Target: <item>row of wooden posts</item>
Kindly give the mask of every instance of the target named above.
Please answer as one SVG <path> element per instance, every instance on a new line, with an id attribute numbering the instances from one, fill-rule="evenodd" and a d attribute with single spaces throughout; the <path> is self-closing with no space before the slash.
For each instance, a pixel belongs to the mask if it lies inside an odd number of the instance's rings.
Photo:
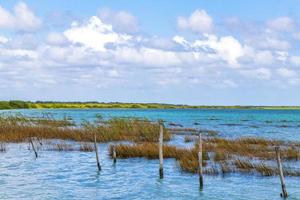
<path id="1" fill-rule="evenodd" d="M 203 176 L 203 168 L 202 164 L 203 154 L 202 141 L 201 132 L 198 139 L 199 141 L 198 162 L 198 168 L 199 182 L 199 186 L 200 190 L 203 190 L 204 181 Z M 278 167 L 281 184 L 282 192 L 280 195 L 286 199 L 288 195 L 286 190 L 285 181 L 283 173 L 283 170 L 280 155 L 280 149 L 279 147 L 275 147 L 277 163 Z M 163 167 L 163 125 L 161 122 L 159 125 L 159 146 L 158 144 L 159 150 L 158 148 L 159 154 L 159 176 L 161 180 L 164 176 Z M 96 159 L 98 171 L 101 171 L 101 167 L 98 154 L 97 140 L 96 133 L 94 133 L 94 145 L 96 157 Z M 30 137 L 29 141 L 35 154 L 36 159 L 38 155 L 31 138 Z M 113 146 L 113 163 L 116 164 L 116 158 L 117 158 L 115 146 Z"/>

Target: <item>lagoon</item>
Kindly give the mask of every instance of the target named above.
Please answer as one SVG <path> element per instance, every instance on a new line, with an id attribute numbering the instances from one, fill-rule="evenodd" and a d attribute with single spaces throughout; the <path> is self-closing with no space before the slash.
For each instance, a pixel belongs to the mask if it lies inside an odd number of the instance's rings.
<path id="1" fill-rule="evenodd" d="M 162 181 L 158 176 L 158 160 L 149 160 L 142 158 L 118 159 L 116 166 L 108 156 L 108 144 L 99 144 L 99 148 L 102 171 L 98 174 L 95 162 L 94 153 L 73 151 L 69 152 L 41 151 L 39 158 L 35 159 L 33 153 L 27 150 L 28 144 L 9 144 L 7 152 L 0 154 L 0 199 L 208 199 L 236 199 L 240 200 L 247 199 L 280 199 L 280 182 L 278 176 L 264 177 L 258 175 L 232 174 L 222 176 L 204 175 L 204 190 L 199 192 L 198 183 L 198 175 L 182 172 L 177 166 L 176 159 L 164 159 L 165 177 Z M 72 118 L 78 125 L 82 119 L 93 121 L 98 113 L 105 118 L 118 117 L 145 117 L 155 121 L 159 119 L 165 120 L 165 124 L 173 123 L 182 125 L 182 127 L 214 130 L 219 132 L 219 136 L 229 138 L 237 138 L 243 136 L 255 136 L 283 140 L 300 141 L 300 110 L 243 110 L 179 109 L 170 110 L 164 109 L 91 109 L 84 110 L 78 109 L 50 109 L 44 110 L 30 109 L 28 110 L 5 110 L 0 112 L 7 114 L 19 112 L 27 116 L 36 116 L 51 115 L 55 118 L 60 119 L 66 116 Z M 286 177 L 286 184 L 290 199 L 300 199 L 300 177 Z M 176 136 L 171 143 L 177 145 L 184 145 L 182 136 Z"/>

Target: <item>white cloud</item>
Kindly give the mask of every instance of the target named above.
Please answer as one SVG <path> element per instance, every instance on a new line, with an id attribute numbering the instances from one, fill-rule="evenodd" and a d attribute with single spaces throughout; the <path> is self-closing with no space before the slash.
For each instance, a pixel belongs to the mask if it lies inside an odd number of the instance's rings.
<path id="1" fill-rule="evenodd" d="M 284 62 L 288 59 L 289 55 L 290 54 L 286 51 L 275 51 L 276 55 L 276 59 L 282 62 Z"/>
<path id="2" fill-rule="evenodd" d="M 213 19 L 209 16 L 205 10 L 196 10 L 187 18 L 181 16 L 177 18 L 177 25 L 179 29 L 184 30 L 191 30 L 192 32 L 199 33 L 208 33 L 212 32 L 213 28 Z"/>
<path id="3" fill-rule="evenodd" d="M 0 37 L 0 84 L 9 85 L 15 83 L 19 88 L 33 86 L 39 88 L 47 87 L 54 84 L 80 86 L 98 87 L 103 88 L 117 85 L 127 87 L 136 87 L 137 79 L 142 80 L 137 84 L 142 88 L 147 86 L 153 88 L 157 85 L 162 85 L 166 88 L 175 85 L 189 88 L 200 85 L 215 88 L 229 88 L 242 87 L 244 83 L 255 83 L 264 85 L 268 82 L 273 83 L 282 81 L 284 76 L 288 78 L 287 82 L 295 83 L 299 80 L 294 71 L 284 68 L 285 64 L 300 65 L 300 59 L 296 56 L 290 56 L 289 48 L 281 48 L 285 45 L 273 45 L 281 40 L 280 34 L 262 34 L 261 41 L 269 44 L 262 47 L 256 37 L 247 43 L 242 36 L 210 34 L 203 33 L 194 35 L 190 38 L 176 35 L 172 38 L 166 38 L 155 36 L 140 35 L 116 31 L 114 26 L 95 16 L 85 21 L 76 21 L 63 32 L 50 32 L 44 37 L 45 41 L 33 40 L 36 35 L 27 33 L 17 34 L 9 38 Z M 269 40 L 277 42 L 270 42 L 265 38 L 272 38 Z"/>
<path id="4" fill-rule="evenodd" d="M 294 26 L 294 22 L 291 18 L 284 16 L 285 17 L 280 17 L 269 21 L 267 22 L 267 26 L 271 29 L 279 31 L 291 31 L 293 30 L 295 25 Z"/>
<path id="5" fill-rule="evenodd" d="M 271 37 L 266 37 L 257 41 L 256 45 L 261 48 L 265 49 L 278 50 L 287 50 L 291 48 L 291 44 L 287 41 Z"/>
<path id="6" fill-rule="evenodd" d="M 75 44 L 80 44 L 86 47 L 88 47 L 98 51 L 104 51 L 107 49 L 104 47 L 108 44 L 115 44 L 113 45 L 125 43 L 132 38 L 130 37 L 132 36 L 125 34 L 119 34 L 113 31 L 113 29 L 111 25 L 103 23 L 98 17 L 94 16 L 92 17 L 91 17 L 89 21 L 83 24 L 79 24 L 78 22 L 73 22 L 72 26 L 68 30 L 64 31 L 64 34 L 66 38 L 70 41 Z"/>
<path id="7" fill-rule="evenodd" d="M 5 28 L 12 29 L 20 31 L 34 31 L 36 30 L 41 26 L 42 22 L 25 3 L 21 2 L 20 2 L 15 5 L 14 9 L 14 13 L 11 13 L 0 6 L 0 28 Z"/>
<path id="8" fill-rule="evenodd" d="M 290 59 L 291 64 L 298 66 L 300 66 L 300 56 L 291 56 Z"/>
<path id="9" fill-rule="evenodd" d="M 242 56 L 244 55 L 243 48 L 241 44 L 240 44 L 238 40 L 231 36 L 226 36 L 218 38 L 217 36 L 213 35 L 205 35 L 206 39 L 202 40 L 195 40 L 195 41 L 191 43 L 184 39 L 183 37 L 177 36 L 176 36 L 172 39 L 179 44 L 186 48 L 190 48 L 190 50 L 195 51 L 205 51 L 207 55 L 208 56 L 222 59 L 228 63 L 230 67 L 239 67 L 239 65 L 237 59 Z"/>
<path id="10" fill-rule="evenodd" d="M 259 69 L 249 70 L 240 70 L 240 73 L 244 76 L 250 78 L 264 80 L 270 80 L 270 79 L 272 75 L 272 73 L 270 69 L 266 68 L 257 68 Z"/>
<path id="11" fill-rule="evenodd" d="M 115 30 L 119 32 L 134 33 L 138 31 L 139 30 L 138 21 L 135 16 L 134 17 L 131 13 L 124 11 L 114 11 L 108 8 L 103 8 L 101 9 L 100 9 L 98 14 L 100 19 L 104 21 L 103 22 L 111 24 Z"/>
<path id="12" fill-rule="evenodd" d="M 1 36 L 0 37 L 0 43 L 5 43 L 9 41 L 8 38 Z"/>
<path id="13" fill-rule="evenodd" d="M 254 58 L 254 62 L 259 65 L 269 65 L 273 63 L 274 59 L 273 55 L 271 51 L 261 51 L 257 52 Z"/>
<path id="14" fill-rule="evenodd" d="M 114 60 L 120 63 L 127 64 L 135 65 L 139 65 L 143 66 L 143 65 L 155 67 L 160 67 L 173 66 L 182 65 L 183 64 L 179 57 L 179 54 L 175 52 L 170 51 L 166 51 L 158 49 L 148 48 L 142 47 L 144 48 L 138 48 L 122 47 L 117 49 L 117 50 L 112 52 L 114 55 Z"/>
<path id="15" fill-rule="evenodd" d="M 288 78 L 296 77 L 297 75 L 298 74 L 294 71 L 286 68 L 280 68 L 276 70 L 279 75 L 283 77 Z"/>
<path id="16" fill-rule="evenodd" d="M 67 39 L 66 38 L 63 34 L 56 32 L 50 32 L 52 33 L 48 33 L 46 40 L 48 44 L 52 45 L 56 45 L 60 46 L 61 45 L 65 45 L 67 43 Z"/>

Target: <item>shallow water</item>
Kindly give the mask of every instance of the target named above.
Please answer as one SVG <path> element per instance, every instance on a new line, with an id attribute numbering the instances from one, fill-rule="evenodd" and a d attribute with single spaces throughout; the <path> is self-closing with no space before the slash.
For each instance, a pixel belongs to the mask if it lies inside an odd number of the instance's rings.
<path id="1" fill-rule="evenodd" d="M 56 118 L 62 118 L 65 116 L 69 116 L 79 124 L 82 119 L 89 120 L 94 120 L 96 115 L 99 114 L 105 118 L 116 117 L 145 117 L 154 120 L 162 119 L 166 120 L 166 124 L 171 122 L 180 124 L 185 127 L 189 127 L 203 129 L 216 130 L 220 132 L 220 136 L 234 138 L 244 136 L 254 136 L 277 139 L 288 140 L 295 140 L 300 141 L 300 110 L 250 110 L 228 109 L 224 110 L 216 109 L 176 109 L 172 110 L 166 109 L 80 109 L 46 109 L 42 110 L 32 109 L 26 110 L 0 111 L 6 113 L 12 112 L 14 113 L 19 112 L 31 116 L 42 116 L 47 113 Z M 201 125 L 195 125 L 195 123 L 199 123 Z"/>
<path id="2" fill-rule="evenodd" d="M 164 159 L 164 167 L 165 177 L 162 181 L 158 177 L 158 160 L 149 160 L 141 158 L 133 159 L 119 159 L 115 167 L 108 155 L 108 144 L 99 144 L 99 148 L 102 171 L 98 174 L 94 152 L 73 152 L 39 151 L 39 157 L 35 160 L 33 152 L 27 149 L 27 144 L 9 144 L 6 153 L 0 153 L 0 199 L 102 199 L 197 199 L 214 200 L 223 199 L 230 200 L 235 199 L 242 200 L 255 199 L 259 200 L 264 199 L 281 199 L 279 195 L 281 191 L 279 177 L 265 177 L 241 174 L 234 174 L 223 176 L 204 176 L 204 191 L 199 191 L 197 175 L 181 172 L 174 159 Z M 180 123 L 186 127 L 198 127 L 220 131 L 221 135 L 227 137 L 236 137 L 250 135 L 279 139 L 286 139 L 300 141 L 299 127 L 295 127 L 300 123 L 300 111 L 249 110 L 114 110 L 110 109 L 100 110 L 64 110 L 21 110 L 22 114 L 38 116 L 43 112 L 51 112 L 55 118 L 61 118 L 66 115 L 71 117 L 78 122 L 82 119 L 94 120 L 96 114 L 101 114 L 105 117 L 124 116 L 146 117 L 156 120 L 160 118 L 172 122 Z M 300 178 L 286 177 L 286 184 L 290 199 L 300 199 Z M 183 136 L 177 136 L 171 143 L 177 145 L 183 145 Z M 281 123 L 288 124 L 285 128 L 276 125 Z M 201 126 L 195 126 L 193 122 L 199 122 Z M 250 128 L 254 124 L 259 128 Z M 273 121 L 268 124 L 264 121 Z"/>
<path id="3" fill-rule="evenodd" d="M 237 199 L 255 199 L 259 200 L 264 199 L 282 199 L 279 197 L 280 189 L 279 177 L 264 177 L 236 174 L 223 176 L 205 176 L 205 183 L 204 190 L 201 192 L 198 187 L 198 176 L 186 173 L 180 172 L 174 159 L 164 159 L 164 168 L 165 176 L 163 180 L 159 180 L 158 175 L 158 160 L 149 160 L 141 158 L 133 159 L 118 159 L 115 167 L 108 155 L 107 144 L 100 144 L 99 147 L 102 170 L 98 175 L 97 171 L 94 152 L 69 152 L 39 151 L 39 157 L 35 159 L 33 152 L 28 151 L 27 144 L 10 144 L 7 153 L 0 153 L 0 199 L 101 199 L 200 199 Z M 296 178 L 286 177 L 287 188 L 290 195 L 289 199 L 300 199 L 300 178 Z"/>

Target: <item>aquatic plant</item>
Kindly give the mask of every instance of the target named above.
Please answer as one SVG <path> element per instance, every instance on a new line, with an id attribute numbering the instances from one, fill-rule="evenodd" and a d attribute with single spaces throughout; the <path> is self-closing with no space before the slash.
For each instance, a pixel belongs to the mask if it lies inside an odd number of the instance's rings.
<path id="1" fill-rule="evenodd" d="M 73 145 L 62 142 L 60 142 L 58 143 L 48 144 L 45 149 L 45 150 L 52 151 L 74 151 L 76 150 Z"/>
<path id="2" fill-rule="evenodd" d="M 92 143 L 88 143 L 84 142 L 86 143 L 81 143 L 79 149 L 79 151 L 87 152 L 91 152 L 95 151 L 94 145 Z"/>
<path id="3" fill-rule="evenodd" d="M 194 141 L 196 138 L 195 137 L 190 135 L 186 135 L 184 138 L 184 142 L 187 143 Z"/>
<path id="4" fill-rule="evenodd" d="M 71 124 L 64 119 L 62 120 L 58 120 L 45 118 L 39 119 L 33 119 L 18 115 L 14 116 L 0 116 L 0 141 L 19 142 L 26 141 L 29 137 L 33 137 L 45 139 L 56 139 L 80 141 L 93 141 L 94 132 L 95 133 L 99 142 L 116 141 L 124 140 L 133 141 L 149 141 L 154 142 L 158 141 L 159 127 L 157 122 L 152 122 L 146 119 L 128 118 L 114 118 L 97 123 L 83 122 L 81 127 L 70 126 Z M 164 140 L 170 140 L 171 136 L 168 130 L 164 128 Z"/>
<path id="5" fill-rule="evenodd" d="M 158 158 L 158 144 L 156 143 L 150 143 L 146 142 L 148 143 L 128 144 L 122 144 L 114 145 L 117 156 L 117 158 L 128 158 L 139 157 L 143 157 L 151 159 L 155 159 Z M 164 145 L 163 148 L 163 152 L 164 158 L 179 158 L 185 151 L 189 151 L 187 149 L 183 149 L 173 146 L 168 145 Z M 111 144 L 109 147 L 109 151 L 111 158 L 113 155 L 113 147 Z"/>

